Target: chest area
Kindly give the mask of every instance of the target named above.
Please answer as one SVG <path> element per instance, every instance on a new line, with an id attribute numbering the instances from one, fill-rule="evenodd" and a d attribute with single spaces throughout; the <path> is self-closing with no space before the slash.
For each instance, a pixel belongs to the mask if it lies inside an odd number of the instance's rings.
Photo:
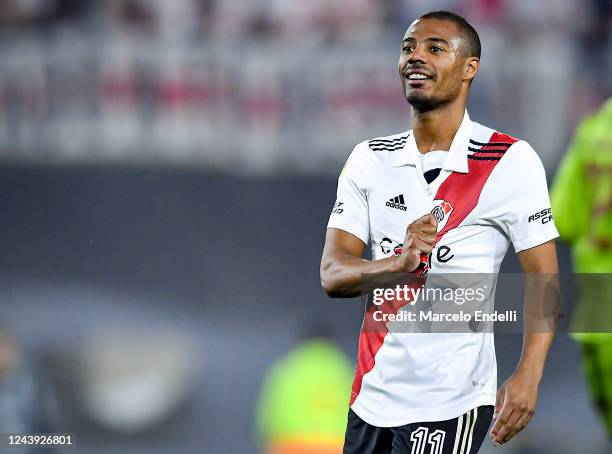
<path id="1" fill-rule="evenodd" d="M 457 174 L 443 174 L 432 184 L 420 181 L 415 171 L 397 173 L 395 178 L 389 178 L 382 184 L 372 189 L 368 201 L 369 205 L 370 227 L 373 258 L 378 259 L 400 254 L 408 225 L 429 212 L 437 219 L 439 238 L 431 258 L 430 266 L 437 269 L 451 269 L 472 270 L 475 265 L 477 269 L 489 269 L 498 253 L 496 244 L 502 249 L 505 244 L 498 231 L 479 207 L 470 185 L 465 178 L 457 180 L 460 184 L 456 186 L 458 194 L 445 189 L 444 183 Z"/>
<path id="2" fill-rule="evenodd" d="M 403 238 L 408 225 L 425 214 L 432 213 L 437 218 L 439 231 L 445 226 L 452 214 L 453 208 L 451 204 L 439 198 L 437 193 L 441 184 L 448 176 L 450 172 L 442 171 L 436 180 L 429 185 L 416 168 L 403 168 L 378 179 L 378 183 L 371 188 L 368 197 L 368 204 L 371 232 L 373 237 Z"/>

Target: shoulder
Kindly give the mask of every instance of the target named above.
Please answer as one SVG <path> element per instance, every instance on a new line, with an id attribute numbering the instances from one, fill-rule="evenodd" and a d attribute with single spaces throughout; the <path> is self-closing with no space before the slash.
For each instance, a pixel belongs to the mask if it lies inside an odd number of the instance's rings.
<path id="1" fill-rule="evenodd" d="M 382 157 L 387 157 L 391 153 L 402 149 L 406 143 L 412 131 L 407 131 L 387 136 L 383 136 L 369 139 L 359 143 L 353 150 L 353 154 L 360 154 L 364 157 L 368 156 L 372 157 L 378 155 Z"/>
<path id="2" fill-rule="evenodd" d="M 405 131 L 405 132 L 394 134 L 394 135 L 378 137 L 368 140 L 364 142 L 370 150 L 376 152 L 395 151 L 403 148 L 408 138 L 412 131 Z"/>
<path id="3" fill-rule="evenodd" d="M 541 168 L 542 164 L 541 159 L 531 145 L 526 141 L 476 123 L 474 123 L 474 128 L 472 137 L 469 146 L 469 156 L 473 159 L 479 159 L 496 160 L 500 161 L 501 169 L 507 169 L 525 170 L 524 166 Z"/>
<path id="4" fill-rule="evenodd" d="M 582 143 L 601 142 L 609 142 L 609 138 L 611 135 L 609 126 L 612 121 L 612 97 L 600 110 L 589 115 L 581 121 L 576 130 L 574 141 L 579 141 Z"/>
<path id="5" fill-rule="evenodd" d="M 345 165 L 345 169 L 348 167 L 360 167 L 372 169 L 372 165 L 381 164 L 390 159 L 405 146 L 406 142 L 412 131 L 407 131 L 401 133 L 364 140 L 355 146 Z"/>

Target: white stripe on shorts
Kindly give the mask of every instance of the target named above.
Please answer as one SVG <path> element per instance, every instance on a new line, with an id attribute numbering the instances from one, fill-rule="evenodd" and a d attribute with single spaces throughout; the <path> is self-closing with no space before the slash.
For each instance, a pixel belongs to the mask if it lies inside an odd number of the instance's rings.
<path id="1" fill-rule="evenodd" d="M 473 409 L 474 413 L 472 424 L 472 427 L 471 427 L 468 440 L 468 445 L 465 454 L 469 454 L 472 446 L 472 439 L 475 426 L 478 414 L 478 410 L 477 408 Z"/>

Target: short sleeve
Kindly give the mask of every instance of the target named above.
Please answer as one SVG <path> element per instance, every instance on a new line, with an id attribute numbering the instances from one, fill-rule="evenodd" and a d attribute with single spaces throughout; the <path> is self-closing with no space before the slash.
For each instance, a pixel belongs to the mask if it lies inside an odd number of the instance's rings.
<path id="1" fill-rule="evenodd" d="M 516 253 L 538 246 L 558 237 L 559 235 L 553 218 L 545 171 L 540 158 L 528 143 L 521 141 L 516 143 L 510 148 L 492 173 L 487 184 L 487 195 L 488 203 L 492 208 L 494 221 L 506 232 L 512 243 Z"/>
<path id="2" fill-rule="evenodd" d="M 343 230 L 354 235 L 367 245 L 369 238 L 369 222 L 366 181 L 367 167 L 366 156 L 368 151 L 367 144 L 358 144 L 349 157 L 338 179 L 337 195 L 332 210 L 327 227 Z"/>

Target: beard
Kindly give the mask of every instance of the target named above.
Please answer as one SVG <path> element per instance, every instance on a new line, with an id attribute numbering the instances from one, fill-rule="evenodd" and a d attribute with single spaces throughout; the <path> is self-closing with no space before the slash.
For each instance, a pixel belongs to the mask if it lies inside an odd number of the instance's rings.
<path id="1" fill-rule="evenodd" d="M 434 90 L 426 92 L 422 90 L 411 90 L 405 78 L 402 82 L 405 97 L 408 102 L 416 112 L 425 113 L 439 109 L 453 102 L 460 95 L 461 85 L 458 83 L 442 83 L 441 86 L 436 86 Z"/>
<path id="2" fill-rule="evenodd" d="M 450 99 L 442 98 L 431 95 L 428 95 L 418 91 L 413 90 L 413 91 L 406 93 L 405 95 L 408 102 L 415 110 L 422 113 L 432 111 L 438 109 L 443 106 L 447 104 L 451 101 Z"/>

